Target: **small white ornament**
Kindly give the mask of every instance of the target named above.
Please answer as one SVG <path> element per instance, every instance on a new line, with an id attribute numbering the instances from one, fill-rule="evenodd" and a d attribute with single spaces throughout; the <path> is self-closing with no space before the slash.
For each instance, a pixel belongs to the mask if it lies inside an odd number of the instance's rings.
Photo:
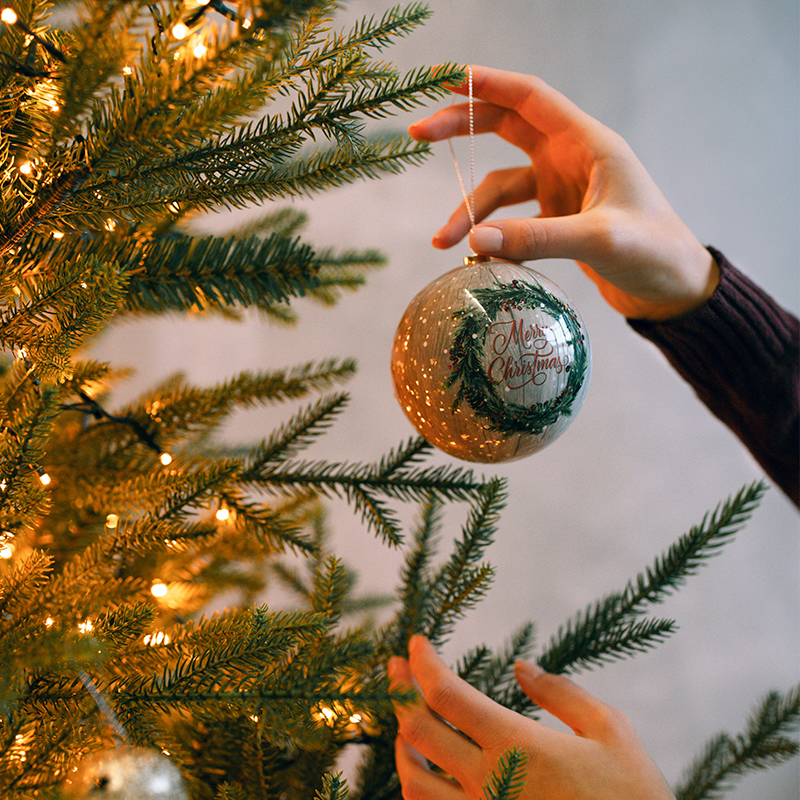
<path id="1" fill-rule="evenodd" d="M 72 800 L 188 800 L 188 795 L 182 775 L 176 765 L 164 754 L 154 750 L 123 746 L 114 749 L 101 751 L 87 756 L 67 782 L 65 788 L 66 797 Z"/>
<path id="2" fill-rule="evenodd" d="M 406 415 L 423 438 L 450 455 L 468 461 L 489 463 L 519 459 L 541 449 L 558 437 L 574 419 L 586 396 L 591 368 L 590 341 L 581 318 L 558 287 L 539 273 L 517 264 L 473 256 L 465 259 L 465 265 L 438 278 L 413 298 L 398 327 L 392 350 L 392 374 L 396 396 Z"/>

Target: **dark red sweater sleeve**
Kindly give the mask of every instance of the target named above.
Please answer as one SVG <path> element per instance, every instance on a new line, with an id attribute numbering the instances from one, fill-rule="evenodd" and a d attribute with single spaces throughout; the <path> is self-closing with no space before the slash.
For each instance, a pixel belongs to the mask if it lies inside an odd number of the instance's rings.
<path id="1" fill-rule="evenodd" d="M 704 306 L 689 315 L 661 322 L 628 320 L 632 328 L 655 344 L 684 379 L 690 383 L 706 406 L 738 436 L 770 477 L 800 507 L 800 432 L 798 426 L 800 351 L 800 328 L 797 318 L 774 302 L 767 294 L 729 263 L 721 253 L 709 248 L 720 267 L 720 282 L 714 294 Z"/>

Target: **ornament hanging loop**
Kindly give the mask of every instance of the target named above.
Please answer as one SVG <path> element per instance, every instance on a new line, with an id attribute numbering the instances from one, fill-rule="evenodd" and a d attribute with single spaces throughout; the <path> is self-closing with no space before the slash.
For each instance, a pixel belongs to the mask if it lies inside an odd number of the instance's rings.
<path id="1" fill-rule="evenodd" d="M 468 193 L 466 189 L 452 143 L 452 139 L 448 139 L 448 143 L 467 212 L 470 220 L 470 232 L 476 225 L 474 206 L 474 108 L 473 81 L 472 66 L 468 66 L 468 102 L 469 124 L 469 170 L 470 188 Z"/>

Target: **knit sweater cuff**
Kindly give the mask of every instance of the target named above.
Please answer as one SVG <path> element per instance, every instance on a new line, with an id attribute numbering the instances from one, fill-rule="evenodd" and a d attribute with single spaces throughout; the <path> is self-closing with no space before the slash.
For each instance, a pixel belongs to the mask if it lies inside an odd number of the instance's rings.
<path id="1" fill-rule="evenodd" d="M 797 498 L 798 404 L 798 372 L 800 328 L 797 318 L 782 308 L 763 291 L 727 261 L 721 253 L 709 248 L 720 268 L 720 282 L 711 298 L 701 308 L 684 316 L 663 321 L 628 320 L 631 327 L 658 347 L 674 367 L 694 388 L 701 400 L 740 437 L 769 474 L 793 496 Z M 794 475 L 777 475 L 794 468 Z"/>

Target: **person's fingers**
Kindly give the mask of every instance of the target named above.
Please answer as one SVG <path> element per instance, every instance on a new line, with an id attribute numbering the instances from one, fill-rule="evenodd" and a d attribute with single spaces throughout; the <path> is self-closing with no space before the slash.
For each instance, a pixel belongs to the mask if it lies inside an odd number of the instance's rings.
<path id="1" fill-rule="evenodd" d="M 595 127 L 599 125 L 596 121 L 566 97 L 537 77 L 474 65 L 472 69 L 473 97 L 492 104 L 514 110 L 536 128 L 546 134 L 550 134 L 561 131 L 572 125 Z M 454 92 L 464 95 L 468 93 L 468 81 L 453 88 Z"/>
<path id="2" fill-rule="evenodd" d="M 403 790 L 403 797 L 419 800 L 465 800 L 465 793 L 459 784 L 441 775 L 434 772 L 428 767 L 427 760 L 404 740 L 402 736 L 398 736 L 395 742 L 395 759 L 397 771 Z"/>
<path id="3" fill-rule="evenodd" d="M 536 189 L 536 181 L 532 170 L 528 167 L 517 167 L 491 172 L 474 191 L 474 214 L 476 222 L 482 221 L 498 208 L 535 199 Z M 471 223 L 465 204 L 461 203 L 447 223 L 438 231 L 433 240 L 434 247 L 447 248 L 461 240 L 469 231 Z"/>
<path id="4" fill-rule="evenodd" d="M 479 102 L 474 104 L 472 119 L 472 130 L 475 135 L 493 133 L 514 146 L 532 155 L 544 135 L 514 111 L 491 104 Z M 417 140 L 432 142 L 442 141 L 450 138 L 467 136 L 470 132 L 470 112 L 468 104 L 458 104 L 440 110 L 430 117 L 418 121 L 410 125 L 408 131 L 410 136 Z"/>
<path id="5" fill-rule="evenodd" d="M 503 744 L 517 727 L 519 716 L 495 702 L 460 678 L 441 660 L 430 642 L 422 636 L 414 635 L 409 642 L 409 665 L 431 710 L 468 736 L 482 749 L 494 749 Z M 430 759 L 458 778 L 457 773 L 435 759 Z"/>
<path id="6" fill-rule="evenodd" d="M 458 104 L 442 108 L 431 116 L 414 122 L 408 128 L 409 135 L 414 139 L 431 142 L 436 142 L 459 136 L 467 136 L 470 131 L 470 113 L 468 104 Z M 494 132 L 500 127 L 502 119 L 513 112 L 491 104 L 477 103 L 473 106 L 473 133 L 478 134 Z"/>
<path id="7" fill-rule="evenodd" d="M 456 778 L 460 778 L 474 768 L 476 761 L 480 756 L 479 747 L 460 733 L 452 728 L 438 716 L 423 702 L 417 702 L 413 704 L 395 704 L 395 711 L 400 733 L 406 742 L 432 762 Z M 413 676 L 407 661 L 397 657 L 390 659 L 387 668 L 392 687 L 406 689 L 413 687 Z"/>
<path id="8" fill-rule="evenodd" d="M 484 223 L 473 228 L 470 234 L 470 245 L 476 253 L 517 261 L 534 260 L 548 258 L 563 258 L 584 261 L 593 253 L 590 240 L 591 227 L 586 212 L 559 217 L 543 217 L 501 220 Z"/>
<path id="9" fill-rule="evenodd" d="M 610 735 L 625 734 L 631 726 L 626 716 L 616 709 L 601 701 L 564 676 L 547 673 L 537 665 L 519 660 L 515 665 L 516 678 L 521 688 L 539 707 L 552 714 L 575 732 L 579 736 L 596 740 L 606 738 Z"/>

